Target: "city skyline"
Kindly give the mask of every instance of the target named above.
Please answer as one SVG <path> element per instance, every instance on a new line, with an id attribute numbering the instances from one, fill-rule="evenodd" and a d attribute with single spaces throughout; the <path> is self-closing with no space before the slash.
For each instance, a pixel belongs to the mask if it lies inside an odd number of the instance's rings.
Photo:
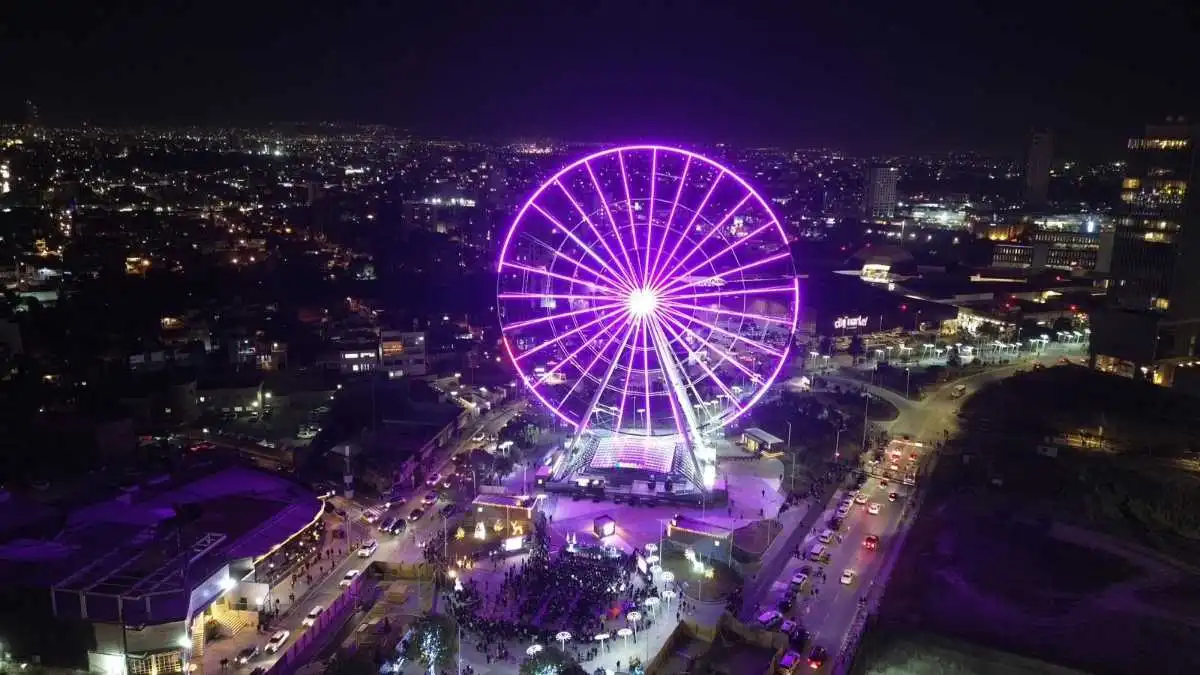
<path id="1" fill-rule="evenodd" d="M 0 119 L 21 122 L 33 100 L 46 124 L 257 124 L 275 120 L 339 120 L 396 125 L 425 136 L 556 137 L 585 141 L 720 142 L 838 148 L 857 153 L 974 150 L 1020 155 L 1031 129 L 1050 128 L 1061 156 L 1111 154 L 1146 121 L 1195 111 L 1198 95 L 1187 87 L 1189 11 L 1184 4 L 1151 3 L 1155 32 L 1125 32 L 1126 17 L 1117 11 L 1089 8 L 1086 26 L 1069 9 L 1011 5 L 989 12 L 950 6 L 911 12 L 882 7 L 863 12 L 719 7 L 685 11 L 669 2 L 638 10 L 612 2 L 593 10 L 532 5 L 495 10 L 482 3 L 444 3 L 438 7 L 383 10 L 353 3 L 330 10 L 300 12 L 281 6 L 205 5 L 203 9 L 170 12 L 137 2 L 101 12 L 80 3 L 68 11 L 24 7 L 0 36 L 0 60 L 12 64 L 0 103 Z M 1110 96 L 1136 82 L 1139 97 Z"/>

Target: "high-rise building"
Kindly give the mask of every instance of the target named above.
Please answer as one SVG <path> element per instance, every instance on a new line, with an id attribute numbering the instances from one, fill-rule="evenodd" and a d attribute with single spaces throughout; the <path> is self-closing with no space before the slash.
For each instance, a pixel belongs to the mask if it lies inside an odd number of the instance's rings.
<path id="1" fill-rule="evenodd" d="M 898 201 L 897 196 L 897 184 L 899 176 L 899 171 L 896 167 L 880 166 L 876 165 L 867 169 L 864 187 L 863 210 L 864 217 L 870 220 L 891 218 L 895 216 Z"/>
<path id="2" fill-rule="evenodd" d="M 1025 176 L 1025 201 L 1030 207 L 1040 208 L 1046 204 L 1047 199 L 1053 155 L 1052 136 L 1048 131 L 1038 131 L 1031 135 L 1026 161 Z"/>
<path id="3" fill-rule="evenodd" d="M 1200 388 L 1200 362 L 1197 341 L 1200 336 L 1200 201 L 1192 184 L 1198 165 L 1197 142 L 1200 138 L 1200 127 L 1187 125 L 1182 119 L 1168 119 L 1168 124 L 1147 126 L 1145 135 L 1128 140 L 1126 166 L 1120 196 L 1122 204 L 1114 221 L 1115 231 L 1108 295 L 1109 307 L 1093 316 L 1092 354 L 1095 366 L 1103 370 L 1149 379 L 1160 384 Z"/>

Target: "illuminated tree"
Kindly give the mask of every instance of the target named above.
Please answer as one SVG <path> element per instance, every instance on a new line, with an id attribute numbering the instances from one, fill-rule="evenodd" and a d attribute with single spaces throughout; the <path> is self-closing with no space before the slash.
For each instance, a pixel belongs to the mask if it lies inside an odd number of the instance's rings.
<path id="1" fill-rule="evenodd" d="M 419 618 L 413 625 L 413 636 L 408 646 L 407 657 L 425 666 L 431 675 L 435 675 L 439 669 L 451 668 L 458 650 L 457 627 L 453 619 L 445 615 L 429 613 Z"/>
<path id="2" fill-rule="evenodd" d="M 586 675 L 586 671 L 568 655 L 555 646 L 546 646 L 536 654 L 525 658 L 520 667 L 519 671 L 520 675 Z"/>

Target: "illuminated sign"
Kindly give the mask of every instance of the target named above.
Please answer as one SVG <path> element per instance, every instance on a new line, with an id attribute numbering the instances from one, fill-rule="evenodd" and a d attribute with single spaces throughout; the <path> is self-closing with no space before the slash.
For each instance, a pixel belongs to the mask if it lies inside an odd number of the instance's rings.
<path id="1" fill-rule="evenodd" d="M 833 325 L 833 329 L 851 329 L 864 328 L 867 326 L 868 316 L 843 316 L 835 319 Z"/>
<path id="2" fill-rule="evenodd" d="M 516 536 L 504 539 L 502 543 L 502 549 L 506 552 L 510 552 L 519 550 L 523 547 L 524 541 L 524 536 Z"/>

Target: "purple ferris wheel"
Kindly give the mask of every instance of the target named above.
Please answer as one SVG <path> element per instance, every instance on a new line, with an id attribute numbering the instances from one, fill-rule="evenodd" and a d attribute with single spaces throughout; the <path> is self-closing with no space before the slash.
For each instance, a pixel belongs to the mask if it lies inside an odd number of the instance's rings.
<path id="1" fill-rule="evenodd" d="M 797 319 L 799 291 L 788 240 L 767 202 L 742 178 L 708 157 L 673 147 L 641 145 L 604 150 L 571 163 L 544 182 L 521 208 L 504 240 L 498 265 L 498 310 L 507 353 L 534 397 L 576 431 L 575 440 L 555 470 L 556 477 L 617 471 L 654 478 L 682 476 L 690 490 L 712 487 L 715 470 L 712 433 L 740 417 L 766 392 L 786 362 Z"/>

